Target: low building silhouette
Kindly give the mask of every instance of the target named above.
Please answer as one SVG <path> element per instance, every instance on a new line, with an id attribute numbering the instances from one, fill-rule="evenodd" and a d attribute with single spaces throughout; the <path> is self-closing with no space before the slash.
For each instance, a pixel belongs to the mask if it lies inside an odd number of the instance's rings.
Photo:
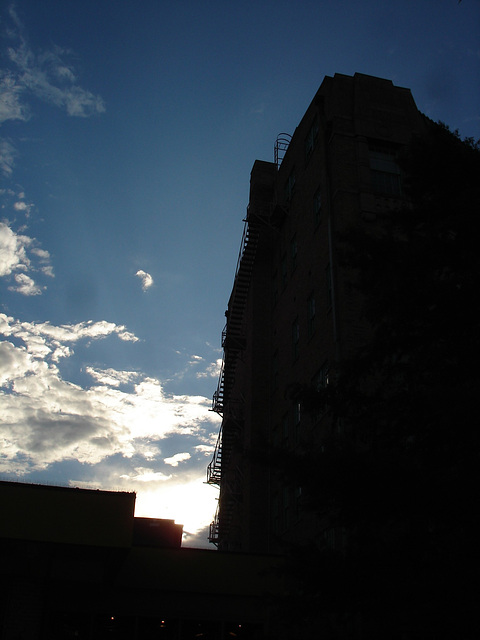
<path id="1" fill-rule="evenodd" d="M 131 640 L 154 637 L 180 640 L 194 638 L 263 637 L 269 625 L 269 602 L 281 582 L 273 570 L 276 563 L 267 557 L 212 553 L 208 550 L 181 548 L 182 527 L 169 520 L 134 517 L 135 494 L 6 482 L 0 482 L 0 577 L 2 585 L 0 604 L 0 639 L 8 640 L 127 638 Z"/>

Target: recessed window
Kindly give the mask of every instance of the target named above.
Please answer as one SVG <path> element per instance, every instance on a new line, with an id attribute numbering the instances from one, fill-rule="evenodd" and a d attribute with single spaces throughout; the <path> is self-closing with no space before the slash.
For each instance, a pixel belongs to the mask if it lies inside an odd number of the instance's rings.
<path id="1" fill-rule="evenodd" d="M 290 524 L 290 518 L 291 514 L 290 509 L 290 487 L 284 487 L 283 492 L 283 525 L 285 530 L 289 528 Z"/>
<path id="2" fill-rule="evenodd" d="M 288 443 L 290 432 L 290 427 L 289 416 L 287 412 L 283 417 L 282 422 L 282 435 L 284 443 Z"/>
<path id="3" fill-rule="evenodd" d="M 329 367 L 327 362 L 325 362 L 315 375 L 312 380 L 312 386 L 315 391 L 319 392 L 327 388 L 329 383 Z M 322 417 L 325 413 L 325 408 L 324 404 L 319 402 L 318 406 L 315 409 L 312 416 L 314 424 L 315 423 L 319 422 Z"/>
<path id="4" fill-rule="evenodd" d="M 272 297 L 272 301 L 274 306 L 277 305 L 279 292 L 278 291 L 278 275 L 276 270 L 275 272 L 272 279 L 272 293 L 273 291 Z"/>
<path id="5" fill-rule="evenodd" d="M 325 271 L 326 279 L 327 304 L 329 309 L 331 308 L 333 300 L 332 283 L 332 276 L 330 264 L 328 264 Z"/>
<path id="6" fill-rule="evenodd" d="M 316 227 L 320 223 L 322 214 L 322 197 L 320 187 L 315 193 L 313 199 L 313 211 L 314 223 Z"/>
<path id="7" fill-rule="evenodd" d="M 371 143 L 369 148 L 370 162 L 371 180 L 372 190 L 376 193 L 397 197 L 402 195 L 401 172 L 397 162 L 397 149 L 390 145 L 379 143 Z"/>
<path id="8" fill-rule="evenodd" d="M 307 161 L 312 153 L 314 149 L 318 135 L 318 129 L 319 131 L 318 123 L 318 119 L 316 116 L 315 118 L 305 140 L 305 156 Z"/>
<path id="9" fill-rule="evenodd" d="M 290 248 L 291 264 L 292 272 L 294 271 L 297 265 L 297 257 L 298 251 L 296 235 L 291 240 Z"/>
<path id="10" fill-rule="evenodd" d="M 297 318 L 293 323 L 292 326 L 292 349 L 294 361 L 298 356 L 299 346 L 299 336 L 300 338 L 299 323 Z"/>
<path id="11" fill-rule="evenodd" d="M 284 254 L 281 259 L 280 266 L 280 272 L 281 286 L 282 290 L 286 287 L 287 281 L 288 272 L 287 261 L 287 256 Z"/>
<path id="12" fill-rule="evenodd" d="M 276 352 L 273 354 L 272 363 L 272 387 L 274 391 L 279 388 L 278 387 L 278 376 L 279 372 L 278 361 L 278 351 L 274 351 Z"/>
<path id="13" fill-rule="evenodd" d="M 315 303 L 315 298 L 312 293 L 307 300 L 307 334 L 310 339 L 315 331 L 315 316 L 316 312 Z"/>
<path id="14" fill-rule="evenodd" d="M 312 385 L 317 392 L 327 387 L 329 383 L 329 368 L 328 363 L 324 363 L 320 369 L 316 373 L 312 381 Z"/>
<path id="15" fill-rule="evenodd" d="M 294 170 L 293 169 L 289 176 L 285 185 L 285 193 L 287 200 L 290 200 L 294 192 L 296 181 L 296 175 Z"/>

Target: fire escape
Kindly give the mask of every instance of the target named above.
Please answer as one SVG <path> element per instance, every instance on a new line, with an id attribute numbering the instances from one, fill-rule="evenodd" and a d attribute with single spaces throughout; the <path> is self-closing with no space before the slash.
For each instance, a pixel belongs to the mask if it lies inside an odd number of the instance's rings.
<path id="1" fill-rule="evenodd" d="M 243 428 L 243 401 L 241 397 L 233 397 L 233 388 L 237 363 L 245 346 L 245 336 L 244 315 L 260 230 L 259 220 L 247 212 L 235 276 L 233 288 L 228 307 L 226 324 L 222 334 L 222 344 L 224 355 L 218 385 L 213 397 L 212 409 L 223 418 L 212 460 L 207 468 L 207 484 L 219 485 L 223 484 L 214 521 L 210 526 L 209 541 L 218 544 L 229 533 L 235 504 L 241 500 L 242 488 L 242 475 L 239 467 L 229 464 L 233 450 Z"/>
<path id="2" fill-rule="evenodd" d="M 222 333 L 223 360 L 217 388 L 213 396 L 212 409 L 223 418 L 212 459 L 207 468 L 207 484 L 220 486 L 220 495 L 214 521 L 210 524 L 209 541 L 218 546 L 231 539 L 235 507 L 242 501 L 243 473 L 234 460 L 236 446 L 242 436 L 244 421 L 244 399 L 239 390 L 235 388 L 235 376 L 238 362 L 242 359 L 246 343 L 245 313 L 250 285 L 261 229 L 266 227 L 275 228 L 286 213 L 285 208 L 272 203 L 273 192 L 268 196 L 263 195 L 254 199 L 248 207 L 236 269 L 233 287 L 226 314 L 226 323 Z M 275 166 L 277 171 L 292 137 L 287 134 L 280 134 L 275 144 L 274 154 Z"/>

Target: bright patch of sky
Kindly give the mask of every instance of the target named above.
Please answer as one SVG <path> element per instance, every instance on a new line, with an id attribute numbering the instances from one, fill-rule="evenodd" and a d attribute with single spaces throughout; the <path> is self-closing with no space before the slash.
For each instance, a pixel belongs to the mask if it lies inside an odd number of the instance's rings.
<path id="1" fill-rule="evenodd" d="M 219 418 L 209 410 L 221 363 L 220 337 L 235 265 L 248 196 L 249 171 L 255 159 L 272 160 L 275 137 L 283 130 L 292 133 L 325 75 L 360 72 L 392 79 L 396 85 L 410 87 L 419 108 L 434 120 L 442 120 L 465 136 L 480 137 L 480 3 L 476 0 L 313 1 L 220 2 L 96 1 L 19 0 L 3 3 L 0 12 L 0 438 L 0 476 L 7 479 L 137 491 L 136 515 L 173 518 L 185 526 L 186 544 L 206 546 L 206 528 L 215 513 L 216 489 L 203 484 L 219 426 Z"/>

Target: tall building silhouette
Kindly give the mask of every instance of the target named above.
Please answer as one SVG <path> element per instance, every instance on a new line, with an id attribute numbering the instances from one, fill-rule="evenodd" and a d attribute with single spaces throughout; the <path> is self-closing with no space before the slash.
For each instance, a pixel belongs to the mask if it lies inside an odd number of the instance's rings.
<path id="1" fill-rule="evenodd" d="M 303 414 L 301 404 L 292 400 L 292 390 L 299 385 L 321 388 L 328 385 L 329 377 L 354 350 L 368 339 L 369 327 L 362 315 L 362 299 L 352 283 L 352 271 L 341 263 L 339 250 L 342 234 L 358 225 L 373 225 L 405 203 L 401 171 L 397 162 L 398 154 L 424 126 L 424 118 L 418 110 L 409 89 L 394 86 L 391 81 L 360 74 L 349 76 L 339 74 L 325 79 L 292 136 L 281 133 L 275 145 L 274 162 L 256 161 L 251 171 L 250 195 L 239 258 L 222 337 L 224 360 L 212 408 L 223 417 L 215 452 L 207 472 L 207 482 L 220 486 L 218 509 L 210 531 L 210 541 L 223 550 L 251 552 L 279 552 L 288 543 L 305 542 L 313 536 L 333 537 L 339 534 L 302 509 L 301 488 L 285 484 L 271 466 L 271 455 L 278 447 L 294 452 L 305 446 L 320 450 L 334 427 L 325 411 Z"/>

